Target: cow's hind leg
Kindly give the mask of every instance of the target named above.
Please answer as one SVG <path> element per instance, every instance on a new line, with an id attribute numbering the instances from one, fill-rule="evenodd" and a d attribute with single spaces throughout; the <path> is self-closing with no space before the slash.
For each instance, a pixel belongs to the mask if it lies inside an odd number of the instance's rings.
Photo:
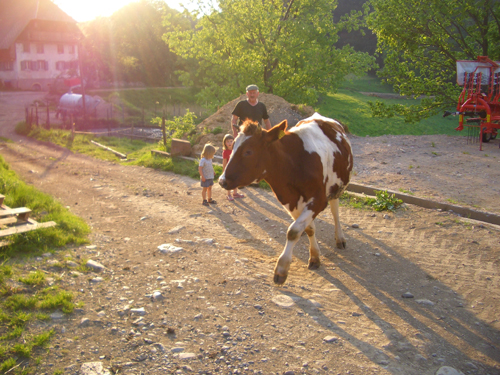
<path id="1" fill-rule="evenodd" d="M 312 270 L 319 268 L 320 264 L 320 252 L 318 244 L 316 239 L 315 232 L 315 224 L 314 219 L 309 226 L 305 230 L 309 240 L 310 244 L 309 250 L 310 254 L 308 265 L 308 268 Z"/>
<path id="2" fill-rule="evenodd" d="M 281 285 L 286 281 L 292 258 L 293 252 L 293 248 L 300 238 L 306 227 L 310 226 L 313 219 L 313 212 L 305 208 L 300 215 L 289 227 L 287 233 L 287 239 L 285 247 L 276 264 L 274 274 L 274 283 Z"/>
<path id="3" fill-rule="evenodd" d="M 340 249 L 345 249 L 346 247 L 346 240 L 343 233 L 340 222 L 339 215 L 339 199 L 333 199 L 329 201 L 330 205 L 330 207 L 334 220 L 335 227 L 335 231 L 336 247 Z"/>

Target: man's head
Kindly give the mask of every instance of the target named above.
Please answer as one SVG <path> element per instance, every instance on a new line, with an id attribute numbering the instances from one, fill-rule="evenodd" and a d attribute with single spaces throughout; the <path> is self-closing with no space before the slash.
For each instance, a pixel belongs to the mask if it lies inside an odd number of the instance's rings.
<path id="1" fill-rule="evenodd" d="M 248 99 L 250 103 L 257 101 L 259 94 L 259 90 L 257 85 L 253 84 L 246 87 L 246 94 Z"/>

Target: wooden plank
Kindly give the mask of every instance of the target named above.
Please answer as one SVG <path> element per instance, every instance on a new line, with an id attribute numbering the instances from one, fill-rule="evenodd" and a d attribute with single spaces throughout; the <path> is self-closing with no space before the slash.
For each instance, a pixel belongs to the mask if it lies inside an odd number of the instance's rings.
<path id="1" fill-rule="evenodd" d="M 15 234 L 23 233 L 38 229 L 52 227 L 58 224 L 53 221 L 49 222 L 40 223 L 34 224 L 28 224 L 28 223 L 8 228 L 9 229 L 0 230 L 0 238 L 3 237 Z"/>
<path id="2" fill-rule="evenodd" d="M 25 207 L 22 207 L 18 208 L 9 208 L 1 210 L 0 211 L 0 217 L 5 217 L 9 216 L 18 215 L 19 219 L 22 220 L 27 221 L 31 212 L 31 210 Z"/>
<path id="3" fill-rule="evenodd" d="M 9 218 L 0 219 L 0 226 L 5 225 L 17 223 L 18 221 L 17 217 L 7 217 Z"/>
<path id="4" fill-rule="evenodd" d="M 91 139 L 91 143 L 111 152 L 123 159 L 126 159 L 127 157 L 128 156 L 124 154 L 114 150 L 110 148 L 92 140 Z"/>

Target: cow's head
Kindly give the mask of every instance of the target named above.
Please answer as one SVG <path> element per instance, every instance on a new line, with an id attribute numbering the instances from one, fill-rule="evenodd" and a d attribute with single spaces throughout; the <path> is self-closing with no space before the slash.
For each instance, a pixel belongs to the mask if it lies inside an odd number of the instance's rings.
<path id="1" fill-rule="evenodd" d="M 269 149 L 271 145 L 282 137 L 287 127 L 287 121 L 285 120 L 268 131 L 262 128 L 257 123 L 250 121 L 244 122 L 240 129 L 240 132 L 234 142 L 232 154 L 224 172 L 219 179 L 220 186 L 227 190 L 231 190 L 238 187 L 246 186 L 256 180 L 261 180 L 265 170 L 266 163 L 269 159 Z"/>

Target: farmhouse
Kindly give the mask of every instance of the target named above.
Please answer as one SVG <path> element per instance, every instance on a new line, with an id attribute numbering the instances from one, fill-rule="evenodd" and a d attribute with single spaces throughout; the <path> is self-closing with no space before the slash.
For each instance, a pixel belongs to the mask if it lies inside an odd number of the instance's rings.
<path id="1" fill-rule="evenodd" d="M 75 21 L 49 0 L 0 0 L 0 87 L 28 90 L 48 90 L 57 78 L 66 79 L 79 77 L 78 48 L 78 42 L 83 36 Z"/>

